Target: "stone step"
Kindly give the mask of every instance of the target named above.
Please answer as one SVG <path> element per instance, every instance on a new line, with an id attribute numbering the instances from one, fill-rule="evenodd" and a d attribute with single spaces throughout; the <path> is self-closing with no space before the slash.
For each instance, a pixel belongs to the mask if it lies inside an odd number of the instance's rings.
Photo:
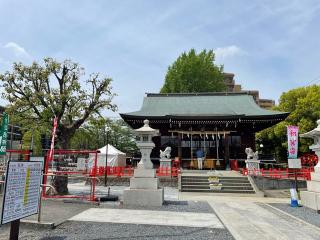
<path id="1" fill-rule="evenodd" d="M 219 180 L 222 185 L 220 190 L 211 190 L 209 184 L 211 183 L 207 180 L 211 177 L 216 177 L 214 176 L 205 175 L 199 176 L 200 175 L 191 176 L 189 175 L 185 176 L 181 175 L 181 192 L 201 192 L 224 193 L 237 193 L 254 194 L 255 192 L 250 182 L 246 176 L 224 177 L 216 176 Z"/>
<path id="2" fill-rule="evenodd" d="M 242 183 L 232 182 L 228 183 L 224 182 L 218 182 L 220 183 L 224 186 L 233 186 L 231 185 L 240 186 L 251 186 L 251 183 L 250 182 Z M 207 182 L 199 182 L 189 181 L 187 182 L 183 182 L 182 185 L 208 185 L 211 183 Z"/>
<path id="3" fill-rule="evenodd" d="M 241 183 L 245 184 L 246 183 L 250 183 L 248 179 L 244 180 L 219 180 L 219 182 L 224 183 Z M 206 180 L 204 179 L 182 179 L 181 182 L 183 183 L 188 182 L 192 182 L 205 183 L 209 182 L 207 178 Z"/>
<path id="4" fill-rule="evenodd" d="M 252 186 L 221 186 L 223 190 L 231 189 L 235 190 L 239 189 L 240 190 L 253 190 Z M 205 186 L 206 185 L 184 185 L 182 188 L 182 190 L 187 189 L 210 189 L 209 185 Z"/>
<path id="5" fill-rule="evenodd" d="M 181 176 L 181 178 L 191 178 L 202 179 L 206 179 L 212 177 L 216 177 L 220 179 L 239 179 L 239 180 L 243 179 L 247 179 L 247 177 L 246 176 L 234 177 L 227 177 L 211 176 Z"/>
<path id="6" fill-rule="evenodd" d="M 246 194 L 255 194 L 255 191 L 253 190 L 222 190 L 224 189 L 220 190 L 216 190 L 204 189 L 184 189 L 180 191 L 183 192 L 202 192 L 219 193 L 232 193 L 243 194 L 241 193 Z"/>

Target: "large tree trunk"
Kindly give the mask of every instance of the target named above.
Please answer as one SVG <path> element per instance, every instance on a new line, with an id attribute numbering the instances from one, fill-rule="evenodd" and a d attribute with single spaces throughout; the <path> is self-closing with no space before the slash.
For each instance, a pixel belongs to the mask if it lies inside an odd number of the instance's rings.
<path id="1" fill-rule="evenodd" d="M 70 130 L 66 128 L 63 127 L 57 130 L 57 143 L 60 148 L 65 150 L 69 149 L 70 144 L 70 140 L 75 131 L 76 130 Z M 56 190 L 58 195 L 64 195 L 68 194 L 68 175 L 66 174 L 58 174 L 60 175 L 56 175 L 53 179 L 52 184 Z M 64 162 L 59 162 L 60 158 L 57 163 L 57 170 L 58 172 L 63 165 L 64 167 Z M 62 154 L 62 158 L 63 160 L 63 156 Z"/>

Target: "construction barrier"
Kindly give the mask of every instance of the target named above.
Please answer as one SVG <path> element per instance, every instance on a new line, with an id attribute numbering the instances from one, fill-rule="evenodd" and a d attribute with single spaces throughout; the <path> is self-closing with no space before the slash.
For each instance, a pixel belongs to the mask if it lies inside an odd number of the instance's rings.
<path id="1" fill-rule="evenodd" d="M 285 168 L 287 169 L 271 169 L 273 168 L 267 169 L 263 169 L 257 170 L 255 169 L 249 172 L 247 168 L 242 168 L 242 174 L 246 176 L 248 175 L 253 176 L 258 176 L 271 178 L 278 179 L 294 179 L 296 174 L 298 179 L 309 180 L 311 180 L 311 172 L 315 172 L 313 167 L 307 167 L 296 170 L 292 169 Z"/>
<path id="2" fill-rule="evenodd" d="M 125 167 L 119 166 L 112 167 L 108 166 L 106 169 L 104 166 L 101 166 L 96 169 L 94 167 L 90 169 L 89 175 L 93 177 L 94 172 L 96 172 L 96 176 L 99 177 L 105 176 L 116 177 L 129 177 L 133 176 L 134 170 L 134 168 L 130 166 Z M 180 172 L 180 168 L 172 167 L 173 168 L 165 167 L 160 167 L 156 169 L 156 175 L 159 177 L 163 177 L 168 176 L 173 177 L 177 177 Z"/>
<path id="3" fill-rule="evenodd" d="M 41 194 L 45 198 L 79 198 L 85 200 L 92 201 L 96 201 L 96 184 L 98 176 L 97 175 L 97 156 L 98 152 L 95 150 L 63 150 L 59 149 L 54 151 L 53 160 L 50 162 L 46 160 L 45 163 L 43 185 L 47 185 L 48 177 L 51 177 L 53 182 L 53 178 L 61 176 L 66 177 L 72 179 L 80 179 L 89 180 L 90 184 L 90 189 L 89 194 L 72 195 L 48 195 L 44 186 Z M 88 166 L 89 158 L 89 154 L 94 154 L 93 166 L 90 170 Z M 49 151 L 48 151 L 46 159 L 49 159 Z M 80 159 L 83 160 L 83 163 L 79 164 L 80 163 Z"/>

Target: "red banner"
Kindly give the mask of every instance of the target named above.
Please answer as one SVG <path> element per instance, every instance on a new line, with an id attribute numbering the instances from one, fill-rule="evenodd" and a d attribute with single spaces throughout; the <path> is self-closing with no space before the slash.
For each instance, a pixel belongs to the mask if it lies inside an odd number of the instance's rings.
<path id="1" fill-rule="evenodd" d="M 48 156 L 48 161 L 52 161 L 53 160 L 54 148 L 54 144 L 56 132 L 57 127 L 58 123 L 57 121 L 57 117 L 54 118 L 53 126 L 52 137 L 51 141 L 51 145 Z"/>

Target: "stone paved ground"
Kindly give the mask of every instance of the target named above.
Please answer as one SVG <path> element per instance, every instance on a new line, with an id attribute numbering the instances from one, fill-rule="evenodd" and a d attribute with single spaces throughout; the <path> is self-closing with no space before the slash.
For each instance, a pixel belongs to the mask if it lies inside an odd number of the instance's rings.
<path id="1" fill-rule="evenodd" d="M 320 239 L 320 228 L 314 226 L 301 220 L 299 220 L 289 215 L 283 213 L 263 203 L 232 201 L 228 201 L 226 202 L 210 202 L 210 204 L 216 212 L 218 216 L 235 238 L 240 240 L 255 239 L 263 240 L 272 239 L 305 240 L 316 240 Z"/>

